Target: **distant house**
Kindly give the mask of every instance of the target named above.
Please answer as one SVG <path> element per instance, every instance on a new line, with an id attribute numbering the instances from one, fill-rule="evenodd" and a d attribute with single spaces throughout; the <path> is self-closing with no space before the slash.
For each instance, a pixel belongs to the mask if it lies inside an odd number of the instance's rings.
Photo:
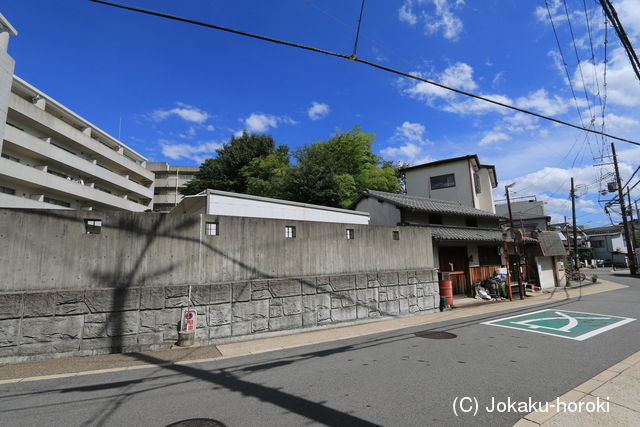
<path id="1" fill-rule="evenodd" d="M 584 233 L 588 238 L 594 258 L 604 260 L 606 265 L 612 265 L 624 267 L 628 267 L 628 261 L 627 257 L 628 253 L 622 225 L 618 225 L 607 226 L 584 229 Z"/>
<path id="2" fill-rule="evenodd" d="M 227 216 L 261 218 L 284 219 L 304 221 L 327 222 L 350 224 L 369 224 L 369 213 L 357 211 L 303 203 L 209 189 L 195 195 L 185 196 L 171 212 L 173 214 L 201 214 Z"/>
<path id="3" fill-rule="evenodd" d="M 497 178 L 494 165 L 482 165 L 476 154 L 441 160 L 405 168 L 401 170 L 406 179 L 406 191 L 408 195 L 440 200 L 456 201 L 465 206 L 490 212 L 495 213 L 492 189 L 497 187 Z"/>
<path id="4" fill-rule="evenodd" d="M 545 231 L 549 229 L 550 216 L 545 215 L 544 210 L 544 201 L 529 200 L 521 201 L 511 202 L 511 209 L 514 227 L 521 229 L 525 232 L 528 233 L 538 230 Z M 495 204 L 495 212 L 504 218 L 501 223 L 505 225 L 510 224 L 509 217 L 509 211 L 508 204 Z"/>

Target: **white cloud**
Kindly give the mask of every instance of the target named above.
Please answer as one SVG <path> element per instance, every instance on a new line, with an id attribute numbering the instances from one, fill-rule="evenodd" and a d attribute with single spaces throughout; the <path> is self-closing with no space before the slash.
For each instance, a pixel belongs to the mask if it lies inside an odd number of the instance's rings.
<path id="1" fill-rule="evenodd" d="M 534 110 L 545 115 L 552 116 L 565 113 L 569 107 L 569 103 L 561 97 L 557 95 L 550 97 L 545 89 L 540 89 L 525 96 L 517 98 L 516 101 L 516 106 L 525 109 Z"/>
<path id="2" fill-rule="evenodd" d="M 208 158 L 214 157 L 216 150 L 222 147 L 222 144 L 213 141 L 192 145 L 193 144 L 180 143 L 176 144 L 166 140 L 159 140 L 162 150 L 162 154 L 167 157 L 176 160 L 183 158 L 190 159 L 195 161 L 201 163 Z"/>
<path id="3" fill-rule="evenodd" d="M 464 0 L 406 0 L 398 10 L 398 19 L 402 22 L 406 23 L 410 25 L 415 25 L 419 22 L 422 22 L 425 34 L 441 33 L 447 39 L 457 41 L 463 29 L 463 25 L 462 20 L 452 11 L 464 5 Z"/>
<path id="4" fill-rule="evenodd" d="M 156 121 L 160 121 L 164 120 L 170 116 L 175 115 L 186 121 L 194 123 L 204 123 L 210 116 L 207 112 L 192 106 L 179 102 L 177 102 L 178 107 L 166 110 L 158 109 L 152 112 L 152 118 Z"/>
<path id="5" fill-rule="evenodd" d="M 423 163 L 431 161 L 432 157 L 424 152 L 425 146 L 433 144 L 425 138 L 426 128 L 421 124 L 406 121 L 396 128 L 395 132 L 391 138 L 392 141 L 397 141 L 403 143 L 399 146 L 394 146 L 385 148 L 381 150 L 382 154 L 395 160 L 403 161 L 412 164 Z"/>
<path id="6" fill-rule="evenodd" d="M 413 11 L 413 1 L 408 0 L 398 9 L 398 19 L 402 22 L 407 23 L 411 25 L 415 25 L 418 21 L 418 17 Z"/>
<path id="7" fill-rule="evenodd" d="M 299 123 L 288 116 L 277 116 L 269 114 L 259 113 L 253 113 L 248 117 L 241 120 L 245 127 L 244 129 L 249 132 L 265 132 L 272 128 L 277 128 L 280 123 L 291 125 L 295 125 Z M 238 136 L 242 135 L 242 130 L 238 130 L 234 135 Z"/>
<path id="8" fill-rule="evenodd" d="M 208 131 L 214 131 L 215 129 L 216 128 L 212 125 L 211 124 L 207 125 L 205 129 Z"/>
<path id="9" fill-rule="evenodd" d="M 308 117 L 312 120 L 319 120 L 325 118 L 329 114 L 331 110 L 329 105 L 325 103 L 321 103 L 313 101 L 311 105 L 307 111 Z"/>
<path id="10" fill-rule="evenodd" d="M 482 146 L 486 146 L 496 142 L 511 140 L 510 136 L 503 132 L 490 131 L 485 134 L 485 136 L 480 140 L 479 145 Z"/>
<path id="11" fill-rule="evenodd" d="M 607 66 L 607 104 L 614 104 L 629 107 L 636 107 L 640 106 L 640 85 L 629 63 L 628 57 L 622 48 L 615 48 L 611 54 Z M 603 91 L 603 83 L 601 80 L 598 85 L 593 79 L 587 78 L 585 82 L 588 91 L 594 95 L 598 94 L 598 90 Z M 581 64 L 583 75 L 588 76 L 594 75 L 593 64 L 584 60 Z M 576 67 L 573 78 L 575 88 L 581 90 L 583 86 L 578 69 Z M 605 63 L 601 62 L 595 65 L 595 74 L 598 76 L 603 76 Z"/>
<path id="12" fill-rule="evenodd" d="M 392 137 L 393 140 L 406 141 L 423 145 L 432 143 L 424 137 L 426 130 L 425 126 L 419 123 L 414 123 L 406 121 L 400 126 L 396 127 L 395 133 Z"/>

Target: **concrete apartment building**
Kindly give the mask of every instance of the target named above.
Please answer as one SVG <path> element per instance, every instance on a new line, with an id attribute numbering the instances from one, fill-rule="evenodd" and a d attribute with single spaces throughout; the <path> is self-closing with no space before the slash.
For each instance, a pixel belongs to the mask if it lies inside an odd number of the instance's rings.
<path id="1" fill-rule="evenodd" d="M 157 212 L 164 212 L 171 211 L 184 197 L 179 191 L 189 181 L 195 177 L 195 173 L 200 169 L 196 166 L 172 166 L 165 162 L 146 162 L 146 168 L 155 174 L 154 198 L 153 196 L 153 210 Z"/>
<path id="2" fill-rule="evenodd" d="M 144 168 L 147 159 L 30 84 L 13 74 L 15 62 L 7 53 L 8 38 L 17 33 L 5 18 L 0 14 L 0 207 L 24 208 L 143 211 L 151 209 L 153 204 L 153 172 Z"/>

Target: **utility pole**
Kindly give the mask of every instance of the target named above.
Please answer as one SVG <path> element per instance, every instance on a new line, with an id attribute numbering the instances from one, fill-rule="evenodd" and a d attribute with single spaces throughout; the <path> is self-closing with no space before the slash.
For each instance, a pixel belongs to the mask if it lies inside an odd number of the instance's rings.
<path id="1" fill-rule="evenodd" d="M 573 237 L 574 259 L 574 269 L 578 274 L 579 278 L 579 269 L 580 267 L 579 260 L 577 237 L 576 209 L 575 206 L 575 197 L 576 199 L 575 192 L 574 179 L 572 176 L 571 181 L 571 190 L 570 194 L 572 203 L 572 211 L 573 221 L 572 219 L 573 227 Z"/>
<path id="2" fill-rule="evenodd" d="M 521 300 L 525 299 L 525 292 L 522 280 L 520 268 L 520 259 L 519 248 L 514 237 L 514 248 L 517 274 L 519 294 Z M 512 182 L 512 184 L 505 186 L 505 193 L 507 201 L 509 216 L 511 230 L 515 230 L 514 226 L 512 212 L 510 202 L 510 197 L 509 188 L 516 184 Z"/>
<path id="3" fill-rule="evenodd" d="M 627 216 L 626 204 L 623 192 L 619 170 L 617 157 L 614 143 L 611 143 L 611 147 L 613 160 L 615 169 L 619 200 L 620 204 L 626 243 L 628 260 L 629 260 L 630 274 L 635 275 L 637 271 L 636 270 L 635 253 L 634 255 Z"/>
<path id="4" fill-rule="evenodd" d="M 630 194 L 630 190 L 631 189 L 627 188 L 627 197 L 629 205 L 628 207 L 629 211 L 630 220 L 631 220 L 630 226 L 631 230 L 631 237 L 633 249 L 632 252 L 635 258 L 635 250 L 637 245 L 636 242 L 636 237 L 635 226 L 633 210 L 633 206 L 631 200 Z M 638 219 L 637 216 L 636 219 Z"/>

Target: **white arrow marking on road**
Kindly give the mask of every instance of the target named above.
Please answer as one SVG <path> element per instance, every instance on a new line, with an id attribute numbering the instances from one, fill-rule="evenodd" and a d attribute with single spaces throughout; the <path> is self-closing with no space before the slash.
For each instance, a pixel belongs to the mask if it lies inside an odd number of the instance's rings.
<path id="1" fill-rule="evenodd" d="M 555 314 L 562 317 L 556 317 L 540 318 L 525 320 L 512 323 L 526 326 L 531 329 L 539 329 L 541 328 L 564 332 L 570 332 L 573 328 L 579 324 L 579 320 L 586 320 L 590 319 L 597 320 L 612 320 L 608 317 L 573 317 L 561 312 L 556 311 Z M 546 321 L 544 320 L 565 320 L 569 322 L 566 325 L 560 328 L 556 328 L 547 326 L 531 324 L 530 322 Z"/>

